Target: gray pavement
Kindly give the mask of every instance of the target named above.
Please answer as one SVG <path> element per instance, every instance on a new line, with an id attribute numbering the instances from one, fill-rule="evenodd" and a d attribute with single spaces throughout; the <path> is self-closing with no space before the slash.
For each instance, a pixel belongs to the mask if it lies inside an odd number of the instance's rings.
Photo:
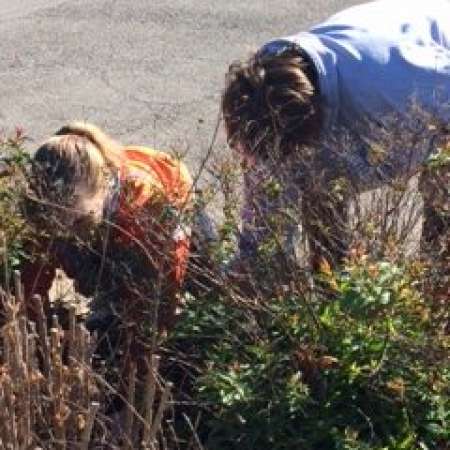
<path id="1" fill-rule="evenodd" d="M 341 9 L 358 2 L 354 0 L 72 0 L 0 0 L 0 130 L 11 130 L 16 124 L 23 127 L 36 144 L 67 121 L 74 119 L 86 119 L 105 127 L 113 135 L 124 142 L 145 144 L 188 152 L 188 163 L 194 168 L 204 155 L 216 122 L 223 79 L 229 63 L 234 59 L 243 57 L 269 38 L 299 31 Z"/>

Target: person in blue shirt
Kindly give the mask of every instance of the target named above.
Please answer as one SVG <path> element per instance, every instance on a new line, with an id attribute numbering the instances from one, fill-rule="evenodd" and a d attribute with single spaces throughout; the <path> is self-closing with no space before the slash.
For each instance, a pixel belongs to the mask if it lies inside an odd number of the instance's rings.
<path id="1" fill-rule="evenodd" d="M 222 99 L 222 109 L 229 146 L 241 156 L 246 169 L 244 176 L 245 195 L 240 251 L 242 257 L 255 255 L 271 230 L 269 214 L 287 202 L 301 204 L 303 224 L 307 232 L 316 236 L 309 241 L 313 251 L 321 253 L 330 243 L 329 237 L 320 236 L 319 228 L 330 230 L 345 218 L 345 205 L 326 206 L 328 193 L 313 189 L 314 184 L 319 184 L 323 191 L 330 180 L 344 177 L 358 193 L 379 187 L 398 178 L 416 173 L 422 164 L 439 146 L 438 142 L 450 123 L 450 0 L 429 0 L 425 2 L 413 2 L 406 0 L 379 0 L 346 9 L 307 31 L 269 41 L 245 62 L 235 62 L 230 66 Z M 280 196 L 267 195 L 274 177 L 281 188 Z M 345 256 L 345 245 L 328 251 L 329 258 Z M 310 218 L 315 215 L 321 217 L 322 225 L 312 224 Z M 311 175 L 313 170 L 322 177 L 313 181 Z"/>

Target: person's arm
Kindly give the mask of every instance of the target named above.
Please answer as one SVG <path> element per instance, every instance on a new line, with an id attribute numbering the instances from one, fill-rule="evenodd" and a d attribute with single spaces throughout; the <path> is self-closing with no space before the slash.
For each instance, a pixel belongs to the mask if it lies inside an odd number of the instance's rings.
<path id="1" fill-rule="evenodd" d="M 299 215 L 300 187 L 296 183 L 291 170 L 273 169 L 260 165 L 244 172 L 244 202 L 241 215 L 242 222 L 239 243 L 240 259 L 246 259 L 255 257 L 266 248 L 269 252 L 271 246 L 274 251 L 292 252 L 292 240 L 299 222 Z"/>
<path id="2" fill-rule="evenodd" d="M 108 265 L 104 258 L 108 258 L 107 253 L 109 243 L 105 241 L 106 249 L 106 254 L 102 255 L 102 247 L 97 248 L 90 243 L 80 240 L 72 239 L 71 241 L 59 240 L 55 241 L 54 246 L 54 252 L 62 269 L 68 277 L 74 280 L 76 292 L 86 297 L 90 297 L 95 295 L 96 291 L 104 278 L 112 275 L 103 273 L 105 266 Z"/>
<path id="3" fill-rule="evenodd" d="M 45 260 L 38 259 L 26 263 L 20 268 L 21 278 L 23 284 L 25 299 L 31 299 L 34 295 L 38 295 L 44 298 L 46 298 L 51 287 L 55 276 L 56 270 L 55 266 L 46 262 Z"/>

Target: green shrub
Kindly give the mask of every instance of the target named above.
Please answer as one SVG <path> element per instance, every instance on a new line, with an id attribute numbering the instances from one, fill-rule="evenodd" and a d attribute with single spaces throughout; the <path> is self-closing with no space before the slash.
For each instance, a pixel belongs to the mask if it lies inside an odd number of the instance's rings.
<path id="1" fill-rule="evenodd" d="M 208 449 L 363 449 L 388 449 L 439 448 L 439 444 L 450 441 L 450 406 L 449 393 L 450 371 L 448 364 L 449 337 L 433 323 L 431 311 L 417 287 L 423 268 L 417 264 L 401 266 L 386 261 L 370 262 L 364 258 L 350 263 L 342 273 L 334 274 L 325 266 L 321 279 L 334 290 L 333 299 L 298 294 L 293 286 L 279 297 L 255 306 L 213 296 L 191 301 L 177 332 L 177 339 L 185 345 L 188 340 L 196 350 L 191 352 L 203 366 L 202 375 L 196 380 L 194 397 L 211 413 L 210 418 L 201 430 Z"/>
<path id="2" fill-rule="evenodd" d="M 23 149 L 23 145 L 25 137 L 20 129 L 17 129 L 15 135 L 9 138 L 5 139 L 0 138 L 0 265 L 3 275 L 7 271 L 5 265 L 12 269 L 19 266 L 20 260 L 26 256 L 24 252 L 23 245 L 24 241 L 29 237 L 30 230 L 26 221 L 21 213 L 20 204 L 20 200 L 25 188 L 24 170 L 29 160 L 28 153 Z"/>

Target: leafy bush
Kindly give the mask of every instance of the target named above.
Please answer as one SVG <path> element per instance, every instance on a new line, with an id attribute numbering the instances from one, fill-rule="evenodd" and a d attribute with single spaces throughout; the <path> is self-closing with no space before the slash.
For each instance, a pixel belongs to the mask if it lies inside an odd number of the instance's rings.
<path id="1" fill-rule="evenodd" d="M 202 429 L 207 449 L 282 449 L 417 448 L 437 448 L 450 440 L 450 413 L 448 352 L 450 340 L 442 328 L 436 327 L 428 303 L 418 289 L 423 267 L 416 264 L 399 266 L 386 261 L 371 262 L 362 257 L 349 263 L 345 270 L 335 274 L 325 267 L 321 276 L 333 289 L 333 300 L 315 295 L 307 296 L 299 292 L 294 284 L 279 297 L 256 306 L 216 297 L 192 300 L 177 333 L 180 341 L 190 340 L 196 348 L 197 358 L 204 371 L 195 383 L 195 397 L 212 414 Z"/>
<path id="2" fill-rule="evenodd" d="M 6 265 L 10 268 L 14 268 L 18 266 L 21 259 L 25 257 L 23 246 L 24 241 L 30 233 L 29 227 L 20 212 L 19 199 L 25 188 L 25 181 L 23 175 L 23 171 L 29 159 L 28 154 L 23 150 L 24 136 L 22 130 L 17 129 L 15 135 L 9 138 L 0 138 L 0 247 L 1 245 L 0 254 L 1 258 L 0 265 L 3 269 L 2 273 L 5 275 Z"/>

